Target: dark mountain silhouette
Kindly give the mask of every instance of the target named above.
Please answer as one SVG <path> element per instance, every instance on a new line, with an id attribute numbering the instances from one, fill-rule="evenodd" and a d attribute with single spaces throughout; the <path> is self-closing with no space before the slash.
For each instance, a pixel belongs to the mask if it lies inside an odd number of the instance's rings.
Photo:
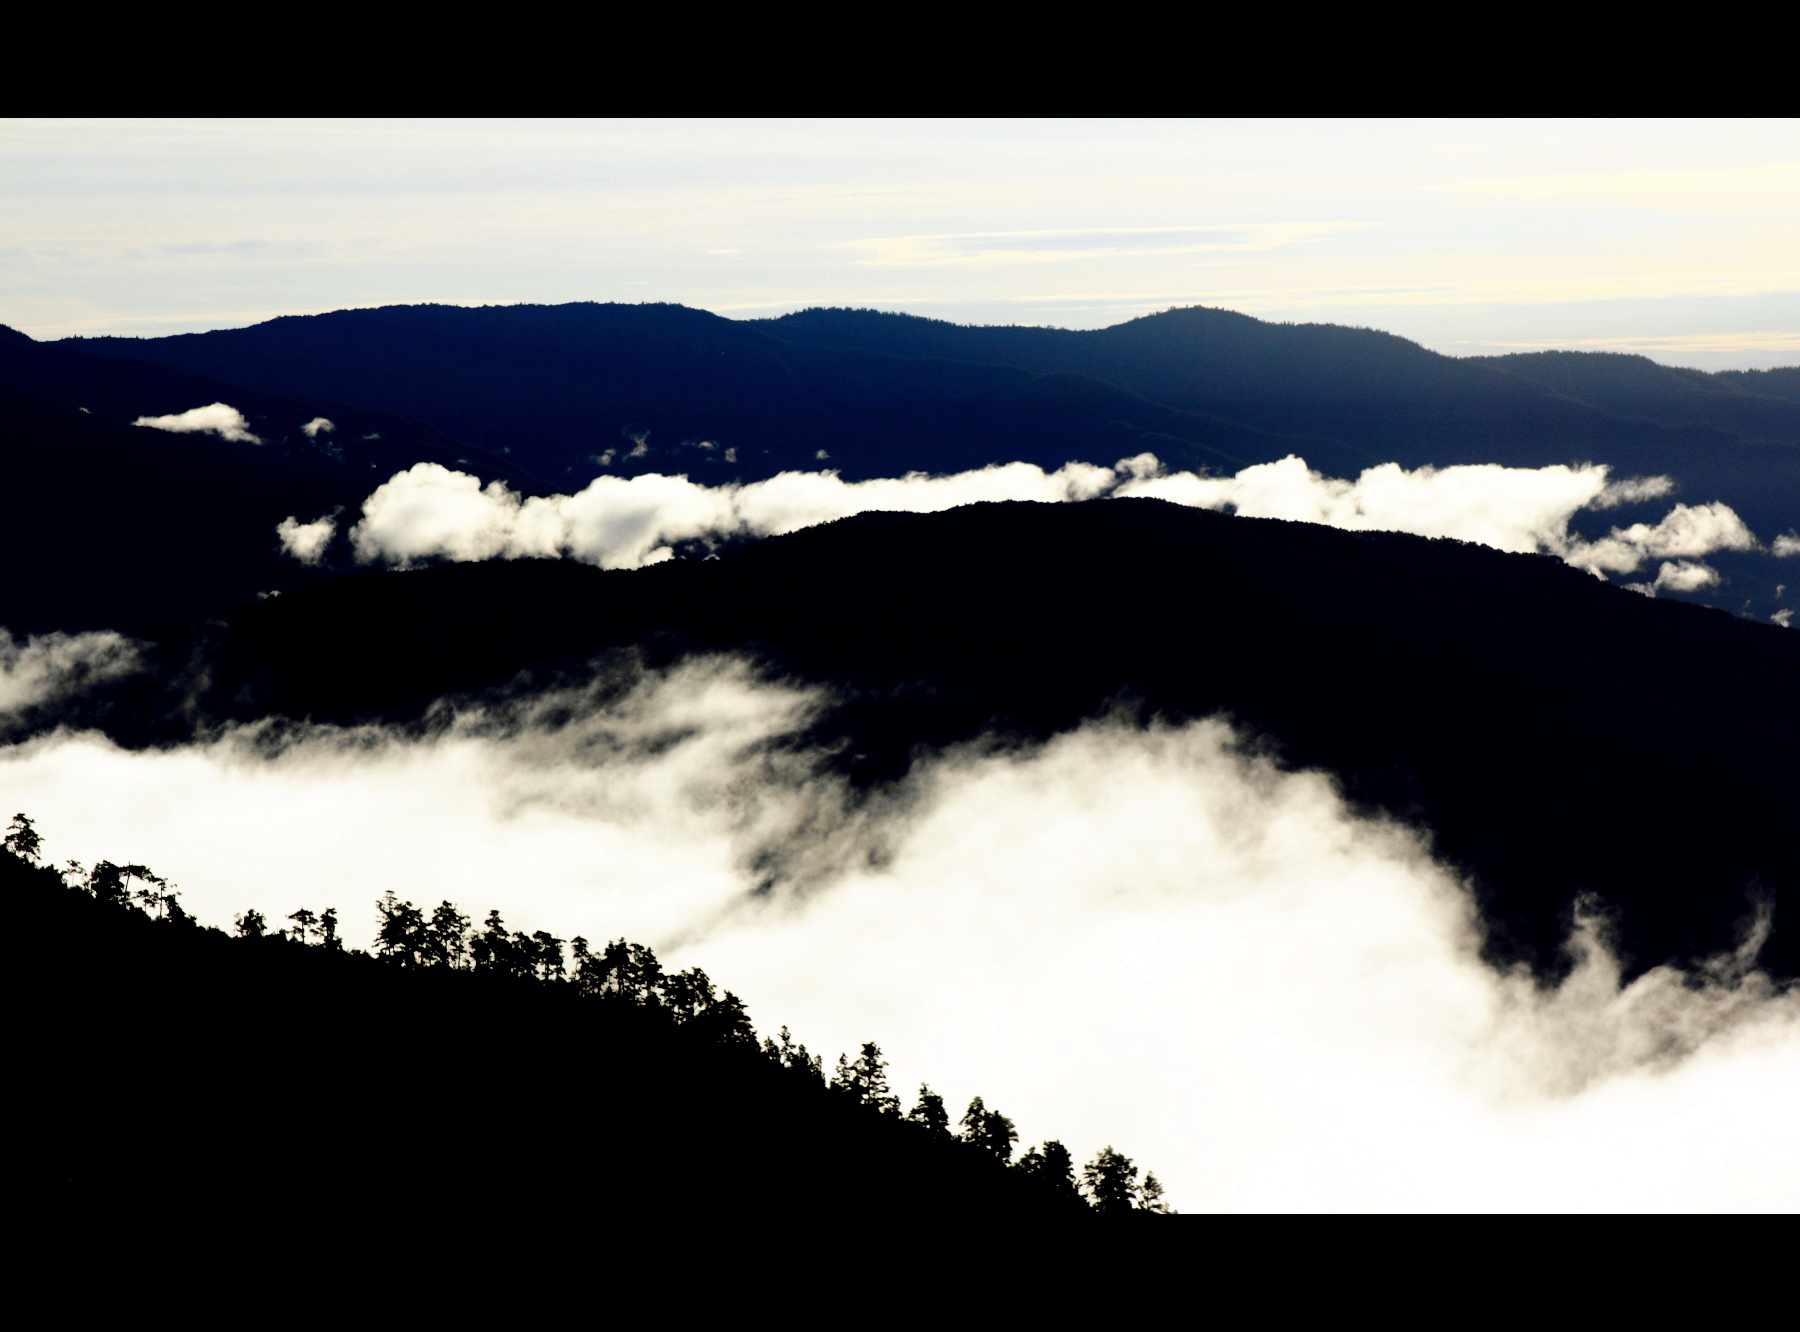
<path id="1" fill-rule="evenodd" d="M 479 471 L 485 478 L 521 482 L 525 474 L 503 457 L 446 437 L 427 426 L 383 409 L 351 406 L 328 397 L 296 396 L 263 390 L 130 357 L 90 355 L 66 345 L 40 343 L 0 325 L 0 385 L 126 428 L 139 417 L 174 415 L 221 400 L 242 412 L 261 444 L 239 444 L 265 461 L 281 461 L 292 472 L 334 479 L 363 490 L 417 461 L 429 461 Z M 333 429 L 308 436 L 301 427 L 321 416 L 333 423 Z M 147 436 L 157 431 L 135 427 Z"/>
<path id="2" fill-rule="evenodd" d="M 708 650 L 748 651 L 774 671 L 832 685 L 838 702 L 807 738 L 864 787 L 900 776 L 918 751 L 990 734 L 1017 741 L 1051 735 L 1117 705 L 1146 718 L 1230 713 L 1289 762 L 1334 771 L 1353 800 L 1424 826 L 1447 861 L 1468 869 L 1496 931 L 1493 951 L 1553 970 L 1572 901 L 1591 893 L 1617 909 L 1624 948 L 1636 967 L 1727 948 L 1756 891 L 1794 908 L 1800 865 L 1790 817 L 1800 800 L 1800 636 L 1704 607 L 1649 599 L 1608 585 L 1555 561 L 1451 541 L 1223 516 L 1148 500 L 1074 505 L 979 505 L 935 515 L 869 514 L 703 559 L 611 574 L 566 562 L 473 563 L 405 573 L 356 574 L 244 609 L 209 653 L 200 716 L 418 723 L 435 698 L 533 688 L 565 677 L 607 650 L 636 648 L 653 665 Z M 169 717 L 142 695 L 95 703 L 94 717 L 133 744 L 168 735 Z M 1786 974 L 1800 973 L 1800 934 L 1779 911 L 1767 958 Z"/>
<path id="3" fill-rule="evenodd" d="M 60 345 L 163 363 L 272 391 L 360 403 L 405 414 L 529 467 L 545 487 L 568 490 L 598 475 L 680 470 L 708 482 L 766 477 L 784 469 L 838 468 L 849 478 L 899 475 L 911 470 L 952 471 L 1020 460 L 1054 468 L 1071 459 L 1103 463 L 1148 450 L 1175 467 L 1231 470 L 1300 450 L 1323 466 L 1353 470 L 1377 460 L 1328 441 L 1278 438 L 1267 431 L 1167 406 L 1081 373 L 790 343 L 754 325 L 675 305 L 580 305 L 491 307 L 403 306 L 276 319 L 250 328 L 149 339 L 71 339 Z"/>
<path id="4" fill-rule="evenodd" d="M 295 468 L 240 443 L 117 425 L 0 385 L 0 413 L 5 420 L 4 483 L 8 500 L 6 520 L 0 523 L 0 624 L 15 632 L 112 628 L 132 632 L 176 625 L 226 611 L 260 591 L 300 585 L 320 575 L 280 555 L 274 526 L 297 509 L 308 517 L 356 501 L 352 489 L 316 472 Z"/>
<path id="5" fill-rule="evenodd" d="M 353 510 L 376 483 L 418 459 L 491 461 L 419 424 L 389 414 L 253 392 L 158 365 L 85 355 L 0 328 L 0 472 L 10 501 L 0 531 L 0 624 L 15 632 L 109 628 L 131 631 L 216 615 L 261 591 L 301 585 L 320 576 L 280 554 L 274 527 L 290 514 L 309 520 L 338 506 Z M 264 445 L 131 425 L 138 415 L 171 415 L 222 400 L 243 412 Z M 320 415 L 337 427 L 308 440 L 300 426 Z"/>
<path id="6" fill-rule="evenodd" d="M 1332 325 L 1270 323 L 1227 310 L 1191 306 L 1092 331 L 970 326 L 869 310 L 814 309 L 758 323 L 792 342 L 1017 365 L 1042 373 L 1075 372 L 1112 382 L 1160 402 L 1295 435 L 1328 437 L 1404 466 L 1489 462 L 1532 467 L 1580 461 L 1606 462 L 1623 474 L 1665 473 L 1677 477 L 1688 500 L 1724 499 L 1763 531 L 1783 530 L 1800 516 L 1800 411 L 1769 389 L 1750 389 L 1748 381 L 1659 368 L 1644 358 L 1575 353 L 1493 358 L 1448 358 L 1390 333 Z"/>
<path id="7" fill-rule="evenodd" d="M 7 1068 L 16 1088 L 8 1195 L 12 1207 L 34 1211 L 496 1211 L 542 1214 L 628 1208 L 636 1215 L 796 1212 L 964 1212 L 1077 1215 L 1089 1210 L 1065 1176 L 1005 1166 L 995 1153 L 833 1087 L 781 1047 L 759 1048 L 740 1027 L 689 1015 L 676 996 L 652 1003 L 631 986 L 597 998 L 574 983 L 537 981 L 496 969 L 408 964 L 267 934 L 259 915 L 245 912 L 237 939 L 198 926 L 167 905 L 157 920 L 117 899 L 101 873 L 87 893 L 9 850 L 0 850 L 9 1009 L 31 1015 L 11 1040 Z"/>
<path id="8" fill-rule="evenodd" d="M 1375 329 L 1271 323 L 1217 308 L 1179 308 L 1094 331 L 966 325 L 868 310 L 813 309 L 771 320 L 734 321 L 678 306 L 573 304 L 560 306 L 394 307 L 279 319 L 249 328 L 158 338 L 71 339 L 59 345 L 165 364 L 272 392 L 363 404 L 407 415 L 531 470 L 540 489 L 571 489 L 604 472 L 683 471 L 702 481 L 754 480 L 788 468 L 836 467 L 850 478 L 960 469 L 1007 461 L 1103 463 L 1148 450 L 1173 467 L 1227 471 L 1297 453 L 1329 475 L 1353 476 L 1368 465 L 1610 463 L 1618 474 L 1671 474 L 1684 501 L 1727 501 L 1765 538 L 1800 523 L 1800 408 L 1774 371 L 1754 380 L 1663 369 L 1644 359 L 1583 353 L 1452 359 Z M 1697 594 L 1736 608 L 1746 595 L 1766 615 L 1773 589 L 1742 556 L 1723 555 L 1721 568 L 1746 584 Z"/>
<path id="9" fill-rule="evenodd" d="M 1800 401 L 1800 366 L 1759 370 L 1730 370 L 1714 372 L 1714 377 L 1720 381 L 1733 383 L 1749 392 L 1796 401 Z"/>
<path id="10" fill-rule="evenodd" d="M 1794 443 L 1800 440 L 1800 400 L 1754 387 L 1739 374 L 1706 372 L 1660 365 L 1642 356 L 1611 353 L 1550 351 L 1480 359 L 1555 391 L 1623 417 L 1638 417 L 1668 426 L 1707 425 L 1750 438 Z M 1782 372 L 1755 372 L 1775 376 Z"/>

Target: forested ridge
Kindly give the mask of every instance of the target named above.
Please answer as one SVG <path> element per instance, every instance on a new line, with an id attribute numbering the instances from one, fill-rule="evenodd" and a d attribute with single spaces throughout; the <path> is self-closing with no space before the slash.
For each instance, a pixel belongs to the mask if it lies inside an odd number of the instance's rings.
<path id="1" fill-rule="evenodd" d="M 1784 975 L 1800 974 L 1800 935 L 1781 924 L 1800 877 L 1800 849 L 1787 833 L 1800 739 L 1800 638 L 1787 630 L 1611 587 L 1550 557 L 1513 554 L 1455 541 L 1220 515 L 1147 499 L 1071 505 L 975 505 L 933 515 L 872 513 L 727 551 L 720 557 L 610 573 L 564 561 L 512 561 L 349 576 L 247 607 L 205 651 L 208 690 L 197 698 L 176 678 L 163 714 L 129 714 L 97 697 L 90 719 L 131 744 L 182 738 L 200 716 L 251 723 L 269 717 L 426 727 L 445 699 L 479 707 L 628 662 L 652 669 L 705 653 L 741 653 L 777 676 L 820 683 L 833 702 L 800 742 L 816 748 L 862 788 L 901 779 L 919 753 L 982 738 L 1029 744 L 1121 706 L 1141 719 L 1228 715 L 1293 764 L 1334 772 L 1353 801 L 1429 829 L 1437 854 L 1471 874 L 1501 957 L 1555 970 L 1571 903 L 1588 894 L 1613 907 L 1630 969 L 1729 950 L 1752 891 L 1769 894 L 1779 911 L 1764 961 Z"/>
<path id="2" fill-rule="evenodd" d="M 975 1096 L 958 1122 L 926 1084 L 905 1114 L 874 1041 L 826 1069 L 786 1028 L 759 1043 L 743 1003 L 699 970 L 665 971 L 651 949 L 622 939 L 599 945 L 509 929 L 493 910 L 479 926 L 449 901 L 427 911 L 389 891 L 377 904 L 373 951 L 345 948 L 336 910 L 299 907 L 275 927 L 255 910 L 238 915 L 233 937 L 193 920 L 170 879 L 139 863 L 49 864 L 33 820 L 15 815 L 0 851 L 0 890 L 9 906 L 14 1012 L 24 1014 L 12 1066 L 23 1101 L 14 1202 L 47 1208 L 429 1210 L 510 1206 L 542 1211 L 970 1211 L 1077 1215 L 1168 1212 L 1159 1182 L 1108 1146 L 1078 1171 L 1069 1150 L 1053 1139 L 1019 1154 L 1013 1121 Z"/>

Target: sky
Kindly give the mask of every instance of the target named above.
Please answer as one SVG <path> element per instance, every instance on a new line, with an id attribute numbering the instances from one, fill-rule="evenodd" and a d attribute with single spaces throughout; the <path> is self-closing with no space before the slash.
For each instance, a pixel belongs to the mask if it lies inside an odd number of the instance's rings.
<path id="1" fill-rule="evenodd" d="M 733 317 L 762 317 L 816 305 L 859 305 L 970 322 L 1099 327 L 1175 305 L 1210 304 L 1273 319 L 1381 327 L 1457 356 L 1552 347 L 1622 350 L 1707 369 L 1800 364 L 1800 121 L 1609 122 L 1117 121 L 1082 122 L 88 121 L 0 121 L 0 321 L 40 338 L 102 333 L 151 335 L 245 325 L 282 314 L 404 302 L 676 301 Z"/>

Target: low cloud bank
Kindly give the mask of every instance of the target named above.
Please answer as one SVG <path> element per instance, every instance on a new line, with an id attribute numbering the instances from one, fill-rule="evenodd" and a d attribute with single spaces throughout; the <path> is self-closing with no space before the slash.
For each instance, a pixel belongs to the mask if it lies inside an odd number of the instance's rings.
<path id="1" fill-rule="evenodd" d="M 142 664 L 137 644 L 112 630 L 69 635 L 61 632 L 19 639 L 0 626 L 0 734 L 4 734 L 18 718 L 36 710 L 49 709 L 93 687 L 139 670 Z"/>
<path id="2" fill-rule="evenodd" d="M 253 906 L 278 923 L 294 908 L 338 906 L 355 943 L 367 943 L 379 893 L 500 910 L 513 928 L 648 942 L 673 966 L 698 965 L 745 997 L 760 1028 L 785 1024 L 826 1056 L 879 1040 L 904 1092 L 927 1079 L 958 1107 L 975 1093 L 1015 1118 L 1026 1141 L 1060 1136 L 1082 1160 L 1110 1141 L 1156 1171 L 1181 1209 L 1790 1209 L 1800 1193 L 1800 1005 L 1754 967 L 1769 921 L 1747 902 L 1744 946 L 1688 975 L 1660 968 L 1625 986 L 1600 924 L 1581 918 L 1569 942 L 1578 964 L 1554 989 L 1481 963 L 1478 915 L 1465 888 L 1408 829 L 1355 816 L 1323 775 L 1277 771 L 1218 720 L 1146 729 L 1102 719 L 1026 752 L 973 745 L 921 759 L 900 786 L 861 803 L 806 752 L 770 742 L 802 729 L 821 696 L 762 678 L 731 658 L 644 674 L 621 657 L 590 686 L 453 716 L 427 737 L 366 729 L 240 727 L 191 746 L 126 753 L 95 734 L 58 733 L 0 749 L 0 808 L 31 812 L 56 858 L 132 858 L 178 880 L 184 905 L 215 924 Z"/>
<path id="3" fill-rule="evenodd" d="M 228 441 L 258 444 L 263 442 L 249 427 L 247 419 L 236 409 L 221 401 L 176 414 L 152 417 L 143 415 L 134 420 L 133 425 L 180 433 L 213 433 Z"/>
<path id="4" fill-rule="evenodd" d="M 636 568 L 671 558 L 677 545 L 777 535 L 871 510 L 930 512 L 986 501 L 1072 502 L 1107 497 L 1152 497 L 1197 507 L 1360 530 L 1389 530 L 1472 541 L 1510 551 L 1552 553 L 1598 576 L 1633 573 L 1652 560 L 1679 558 L 1638 590 L 1691 590 L 1717 581 L 1716 571 L 1692 561 L 1719 549 L 1755 549 L 1757 539 L 1726 504 L 1676 505 L 1656 524 L 1636 523 L 1590 543 L 1568 529 L 1575 514 L 1658 498 L 1673 489 L 1668 477 L 1611 480 L 1606 466 L 1523 468 L 1483 465 L 1407 470 L 1391 463 L 1368 469 L 1355 481 L 1324 477 L 1295 456 L 1221 477 L 1166 472 L 1154 455 L 1144 454 L 1107 468 L 1073 462 L 1051 473 L 1025 462 L 942 476 L 919 474 L 850 483 L 834 472 L 790 472 L 748 485 L 705 486 L 682 476 L 599 477 L 578 494 L 530 498 L 434 463 L 421 463 L 393 477 L 370 494 L 348 536 L 357 560 L 405 566 L 434 558 L 459 561 L 536 556 L 573 558 L 605 568 Z M 285 550 L 309 563 L 318 560 L 336 531 L 335 516 L 304 524 L 290 516 L 279 528 Z"/>

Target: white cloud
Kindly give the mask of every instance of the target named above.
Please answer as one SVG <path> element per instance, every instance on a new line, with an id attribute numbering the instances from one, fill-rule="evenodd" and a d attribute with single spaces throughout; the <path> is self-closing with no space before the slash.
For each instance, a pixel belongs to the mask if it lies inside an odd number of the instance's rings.
<path id="1" fill-rule="evenodd" d="M 1435 537 L 1453 537 L 1520 553 L 1555 548 L 1566 539 L 1566 524 L 1577 510 L 1620 502 L 1620 489 L 1607 486 L 1607 468 L 1554 466 L 1538 469 L 1480 465 L 1406 471 L 1393 462 L 1365 470 L 1356 481 L 1329 478 L 1309 469 L 1303 459 L 1291 455 L 1279 462 L 1249 467 L 1229 478 L 1200 477 L 1190 473 L 1142 475 L 1118 487 L 1116 495 L 1153 497 L 1210 509 L 1232 508 L 1241 515 L 1317 523 L 1354 530 L 1395 530 Z M 1667 490 L 1662 478 L 1626 482 L 1632 496 Z"/>
<path id="2" fill-rule="evenodd" d="M 205 406 L 194 408 L 178 414 L 152 417 L 142 416 L 135 419 L 133 425 L 180 433 L 213 433 L 229 441 L 255 443 L 262 443 L 261 439 L 250 430 L 246 418 L 236 409 L 220 401 Z"/>
<path id="3" fill-rule="evenodd" d="M 335 424 L 330 420 L 321 416 L 312 419 L 301 426 L 302 432 L 310 439 L 316 439 L 320 433 L 330 433 L 336 430 Z"/>
<path id="4" fill-rule="evenodd" d="M 937 478 L 918 473 L 895 479 L 847 482 L 833 472 L 791 472 L 745 486 L 708 487 L 678 476 L 599 477 L 578 494 L 523 498 L 497 480 L 484 487 L 476 477 L 423 462 L 383 483 L 363 505 L 363 517 L 350 532 L 359 560 L 406 564 L 433 557 L 461 560 L 567 555 L 605 568 L 636 568 L 671 557 L 673 543 L 744 535 L 773 536 L 868 510 L 937 511 L 984 500 L 1027 499 L 1054 501 L 1088 498 L 1103 492 L 1114 476 L 1112 470 L 1074 462 L 1051 474 L 1024 462 Z"/>
<path id="5" fill-rule="evenodd" d="M 0 726 L 12 715 L 55 704 L 90 687 L 140 669 L 138 646 L 116 632 L 104 631 L 76 634 L 58 632 L 16 640 L 6 629 L 0 627 Z"/>
<path id="6" fill-rule="evenodd" d="M 1720 584 L 1721 577 L 1717 570 L 1703 563 L 1688 561 L 1665 562 L 1661 564 L 1655 579 L 1649 582 L 1638 582 L 1626 584 L 1629 589 L 1647 596 L 1654 596 L 1663 589 L 1681 592 L 1691 592 Z"/>
<path id="7" fill-rule="evenodd" d="M 1662 562 L 1654 586 L 1681 592 L 1690 592 L 1718 584 L 1721 578 L 1717 571 L 1702 563 L 1688 561 Z"/>
<path id="8" fill-rule="evenodd" d="M 1791 531 L 1776 537 L 1771 546 L 1772 553 L 1778 557 L 1785 557 L 1800 554 L 1800 533 Z"/>
<path id="9" fill-rule="evenodd" d="M 1771 614 L 1771 620 L 1778 625 L 1785 628 L 1791 627 L 1795 611 L 1791 608 L 1784 608 Z"/>
<path id="10" fill-rule="evenodd" d="M 321 559 L 335 532 L 336 512 L 307 523 L 300 523 L 296 517 L 290 515 L 277 525 L 277 533 L 284 552 L 306 564 L 316 564 Z"/>
<path id="11" fill-rule="evenodd" d="M 1677 505 L 1655 525 L 1639 522 L 1591 543 L 1568 530 L 1575 513 L 1656 499 L 1672 489 L 1669 477 L 1610 478 L 1606 466 L 1515 468 L 1487 464 L 1407 471 L 1392 463 L 1367 469 L 1354 481 L 1325 477 L 1294 456 L 1222 477 L 1167 472 L 1148 452 L 1108 468 L 1070 462 L 1053 473 L 1023 462 L 940 476 L 920 474 L 847 483 L 835 471 L 789 472 L 749 485 L 704 486 L 681 476 L 599 477 L 578 494 L 524 498 L 506 486 L 425 462 L 396 475 L 370 495 L 351 534 L 359 560 L 407 564 L 434 558 L 461 560 L 563 555 L 608 568 L 633 568 L 670 558 L 677 542 L 776 535 L 870 510 L 932 512 L 983 501 L 1072 502 L 1104 497 L 1149 497 L 1248 516 L 1312 522 L 1353 530 L 1389 530 L 1471 541 L 1514 552 L 1551 552 L 1596 575 L 1634 572 L 1649 558 L 1703 556 L 1717 549 L 1753 549 L 1757 539 L 1726 504 Z M 1685 563 L 1660 576 L 1654 586 L 1688 590 L 1715 582 Z"/>
<path id="12" fill-rule="evenodd" d="M 1800 1027 L 1795 998 L 1753 970 L 1755 942 L 1689 977 L 1661 968 L 1626 985 L 1591 922 L 1576 929 L 1574 974 L 1552 989 L 1480 962 L 1477 915 L 1465 888 L 1406 829 L 1355 817 L 1319 773 L 1282 773 L 1241 747 L 1222 721 L 1146 729 L 1096 722 L 1023 754 L 972 746 L 920 762 L 902 787 L 859 807 L 803 754 L 766 742 L 803 726 L 817 697 L 716 660 L 529 701 L 502 715 L 470 713 L 427 739 L 360 729 L 233 730 L 191 747 L 126 752 L 93 735 L 63 733 L 0 749 L 0 807 L 33 814 L 55 858 L 132 858 L 177 879 L 186 905 L 214 923 L 252 906 L 278 921 L 296 907 L 336 905 L 365 944 L 379 893 L 500 910 L 514 927 L 648 941 L 674 966 L 698 965 L 745 997 L 762 1028 L 786 1023 L 826 1057 L 870 1038 L 882 1043 L 905 1092 L 926 1078 L 959 1106 L 977 1092 L 1017 1120 L 1027 1141 L 1059 1136 L 1084 1157 L 1109 1141 L 1159 1173 L 1182 1209 L 1790 1209 L 1800 1192 Z M 752 892 L 771 854 L 784 869 L 771 892 Z"/>
<path id="13" fill-rule="evenodd" d="M 1614 528 L 1606 538 L 1590 543 L 1571 537 L 1562 553 L 1569 562 L 1598 575 L 1606 571 L 1625 573 L 1634 571 L 1648 558 L 1672 556 L 1702 556 L 1720 549 L 1745 550 L 1757 547 L 1756 537 L 1729 506 L 1715 502 L 1697 506 L 1678 504 L 1655 526 L 1639 522 L 1623 529 Z M 1665 585 L 1659 574 L 1658 586 Z"/>

